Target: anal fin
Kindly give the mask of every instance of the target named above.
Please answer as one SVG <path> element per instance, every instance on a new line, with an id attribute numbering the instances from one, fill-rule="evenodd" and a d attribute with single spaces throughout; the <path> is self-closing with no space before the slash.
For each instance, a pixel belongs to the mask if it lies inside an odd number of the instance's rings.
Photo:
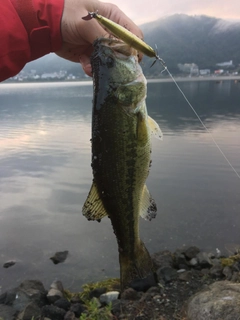
<path id="1" fill-rule="evenodd" d="M 140 206 L 140 216 L 145 219 L 150 221 L 154 218 L 156 217 L 157 209 L 157 207 L 155 201 L 151 196 L 148 190 L 146 184 L 143 189 Z"/>

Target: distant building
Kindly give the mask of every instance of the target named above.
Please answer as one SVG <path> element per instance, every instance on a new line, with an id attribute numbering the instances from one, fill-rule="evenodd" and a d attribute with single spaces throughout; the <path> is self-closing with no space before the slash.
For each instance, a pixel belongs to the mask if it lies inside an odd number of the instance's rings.
<path id="1" fill-rule="evenodd" d="M 214 75 L 221 75 L 225 72 L 224 71 L 223 69 L 218 69 L 220 70 L 215 70 L 214 73 Z"/>
<path id="2" fill-rule="evenodd" d="M 191 76 L 195 76 L 199 75 L 199 70 L 198 66 L 194 63 L 186 63 L 184 64 L 178 64 L 178 67 L 181 72 L 189 74 Z"/>
<path id="3" fill-rule="evenodd" d="M 210 73 L 210 69 L 200 69 L 199 72 L 200 76 L 209 76 L 211 72 Z"/>
<path id="4" fill-rule="evenodd" d="M 233 67 L 234 65 L 233 66 L 233 61 L 231 60 L 227 62 L 225 62 L 217 63 L 216 65 L 220 67 L 228 68 L 229 67 Z"/>
<path id="5" fill-rule="evenodd" d="M 41 79 L 52 79 L 57 78 L 57 74 L 55 73 L 44 73 L 41 75 Z"/>

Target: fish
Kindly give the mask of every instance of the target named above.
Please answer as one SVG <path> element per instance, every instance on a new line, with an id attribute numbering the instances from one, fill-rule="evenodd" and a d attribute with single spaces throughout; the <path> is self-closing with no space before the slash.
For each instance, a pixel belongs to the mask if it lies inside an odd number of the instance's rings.
<path id="1" fill-rule="evenodd" d="M 161 139 L 163 134 L 157 123 L 148 116 L 145 100 L 146 100 L 147 88 L 146 81 L 139 63 L 136 50 L 120 40 L 116 39 L 101 38 L 94 41 L 94 49 L 91 59 L 94 86 L 92 118 L 92 162 L 93 182 L 89 193 L 82 210 L 83 214 L 87 219 L 100 221 L 105 216 L 109 217 L 117 240 L 119 256 L 121 291 L 140 282 L 154 279 L 154 267 L 149 252 L 140 238 L 139 231 L 139 216 L 149 220 L 155 218 L 157 210 L 156 204 L 149 192 L 145 183 L 148 176 L 151 163 L 151 134 Z"/>

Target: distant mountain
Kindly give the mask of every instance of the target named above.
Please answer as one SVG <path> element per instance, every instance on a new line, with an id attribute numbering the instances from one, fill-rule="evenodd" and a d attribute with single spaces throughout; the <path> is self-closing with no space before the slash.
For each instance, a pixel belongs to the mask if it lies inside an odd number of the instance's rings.
<path id="1" fill-rule="evenodd" d="M 233 60 L 233 64 L 238 65 L 240 62 L 240 22 L 230 22 L 225 20 L 204 16 L 190 16 L 182 14 L 177 14 L 148 23 L 141 26 L 145 36 L 145 41 L 153 47 L 157 44 L 159 56 L 164 59 L 170 70 L 174 73 L 178 72 L 177 63 L 195 63 L 201 68 L 216 68 L 216 64 L 221 62 Z M 24 70 L 34 69 L 38 72 L 50 72 L 64 70 L 78 75 L 84 78 L 84 74 L 79 64 L 66 61 L 58 57 L 54 54 L 50 54 L 27 65 Z M 155 67 L 149 68 L 153 60 L 145 57 L 143 65 L 144 73 L 151 76 L 156 75 L 160 72 L 160 68 Z"/>
<path id="2" fill-rule="evenodd" d="M 67 60 L 63 59 L 59 57 L 56 54 L 52 53 L 33 61 L 29 63 L 24 67 L 23 71 L 24 71 L 28 72 L 32 70 L 36 70 L 36 73 L 39 74 L 57 72 L 61 70 L 64 70 L 68 72 L 68 73 L 72 73 L 81 77 L 79 78 L 84 78 L 85 74 L 82 69 L 80 64 L 71 62 Z"/>
<path id="3" fill-rule="evenodd" d="M 164 59 L 169 68 L 174 72 L 178 72 L 177 63 L 195 63 L 201 68 L 208 68 L 212 69 L 216 68 L 216 64 L 221 62 L 233 60 L 234 65 L 240 64 L 240 22 L 230 22 L 225 20 L 204 16 L 190 16 L 182 14 L 176 14 L 141 26 L 144 33 L 146 42 L 153 47 L 157 44 L 159 56 Z M 156 67 L 149 70 L 150 60 L 145 58 L 145 64 L 144 69 L 146 74 L 152 73 L 154 68 L 157 73 Z"/>

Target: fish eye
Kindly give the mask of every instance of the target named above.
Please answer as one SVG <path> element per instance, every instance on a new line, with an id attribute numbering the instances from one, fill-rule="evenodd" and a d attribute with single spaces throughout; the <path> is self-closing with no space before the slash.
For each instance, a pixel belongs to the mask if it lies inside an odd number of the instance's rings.
<path id="1" fill-rule="evenodd" d="M 112 68 L 114 65 L 114 59 L 112 57 L 108 56 L 106 60 L 106 64 L 108 68 Z"/>

